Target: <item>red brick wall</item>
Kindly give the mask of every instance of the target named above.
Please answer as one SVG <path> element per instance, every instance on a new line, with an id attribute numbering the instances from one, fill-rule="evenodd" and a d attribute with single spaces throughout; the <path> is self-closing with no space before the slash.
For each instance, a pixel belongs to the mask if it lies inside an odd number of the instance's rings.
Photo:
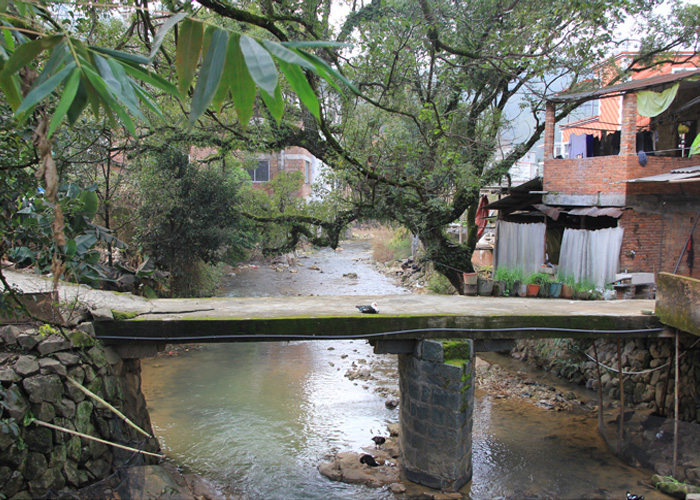
<path id="1" fill-rule="evenodd" d="M 700 183 L 662 184 L 630 184 L 630 201 L 636 207 L 625 211 L 619 222 L 625 229 L 620 259 L 621 270 L 652 272 L 673 272 L 680 256 L 687 243 L 688 236 L 700 209 Z M 692 274 L 687 262 L 687 253 L 682 256 L 677 274 L 700 278 L 700 222 L 693 232 L 695 256 Z M 630 254 L 630 250 L 636 252 L 633 259 Z"/>

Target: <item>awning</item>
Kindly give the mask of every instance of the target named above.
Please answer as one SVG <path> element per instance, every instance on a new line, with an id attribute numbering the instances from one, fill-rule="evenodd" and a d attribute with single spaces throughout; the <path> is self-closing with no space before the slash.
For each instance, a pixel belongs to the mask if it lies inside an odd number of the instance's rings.
<path id="1" fill-rule="evenodd" d="M 644 90 L 648 90 L 661 91 L 680 83 L 680 88 L 693 87 L 700 86 L 700 82 L 695 79 L 700 75 L 700 70 L 693 71 L 683 71 L 676 73 L 672 73 L 655 76 L 643 79 L 635 80 L 607 87 L 580 92 L 562 93 L 548 98 L 552 102 L 563 103 L 606 96 L 622 95 L 628 92 L 638 92 Z"/>
<path id="2" fill-rule="evenodd" d="M 653 176 L 627 180 L 626 183 L 641 183 L 658 182 L 671 183 L 694 182 L 700 181 L 700 166 L 693 166 L 691 167 L 682 168 L 671 170 L 670 172 Z"/>
<path id="3" fill-rule="evenodd" d="M 586 207 L 582 208 L 568 209 L 540 204 L 535 204 L 534 208 L 556 221 L 562 213 L 577 216 L 599 217 L 604 216 L 619 218 L 623 213 L 621 209 L 612 207 Z"/>

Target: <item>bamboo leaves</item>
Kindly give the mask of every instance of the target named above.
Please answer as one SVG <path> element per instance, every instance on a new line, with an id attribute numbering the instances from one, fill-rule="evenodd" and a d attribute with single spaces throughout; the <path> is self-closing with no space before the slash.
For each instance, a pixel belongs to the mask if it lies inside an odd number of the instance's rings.
<path id="1" fill-rule="evenodd" d="M 217 29 L 214 32 L 200 70 L 199 77 L 193 96 L 192 101 L 189 120 L 191 125 L 204 113 L 211 103 L 220 81 L 223 72 L 229 38 L 227 32 Z"/>
<path id="2" fill-rule="evenodd" d="M 88 46 L 66 33 L 45 35 L 30 41 L 6 23 L 0 24 L 0 88 L 17 115 L 27 115 L 41 102 L 53 96 L 56 103 L 50 122 L 49 137 L 65 118 L 73 125 L 89 104 L 96 117 L 101 111 L 116 125 L 116 116 L 132 135 L 137 133 L 134 120 L 147 121 L 140 105 L 161 116 L 162 112 L 149 89 L 156 89 L 176 97 L 186 97 L 194 81 L 189 118 L 190 125 L 194 124 L 212 104 L 219 107 L 230 94 L 241 125 L 245 127 L 252 118 L 258 87 L 263 101 L 275 120 L 280 121 L 285 104 L 278 72 L 278 68 L 300 100 L 316 118 L 320 120 L 320 105 L 305 71 L 316 72 L 337 89 L 336 80 L 348 84 L 347 80 L 323 60 L 305 51 L 336 45 L 322 42 L 281 44 L 273 41 L 256 39 L 187 17 L 184 12 L 168 18 L 157 31 L 148 57 L 97 46 Z M 147 68 L 154 60 L 171 30 L 179 25 L 175 65 L 178 82 L 176 86 Z M 32 82 L 20 75 L 20 68 L 33 68 L 39 76 Z M 20 89 L 28 83 L 33 85 L 23 98 Z"/>

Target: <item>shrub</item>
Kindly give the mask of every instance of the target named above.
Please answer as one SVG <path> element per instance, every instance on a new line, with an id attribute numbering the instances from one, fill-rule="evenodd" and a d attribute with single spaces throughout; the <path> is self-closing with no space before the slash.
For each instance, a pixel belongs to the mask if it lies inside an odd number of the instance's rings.
<path id="1" fill-rule="evenodd" d="M 446 277 L 440 273 L 434 272 L 431 276 L 428 283 L 428 289 L 434 293 L 438 294 L 447 295 L 452 295 L 456 293 L 455 289 Z"/>

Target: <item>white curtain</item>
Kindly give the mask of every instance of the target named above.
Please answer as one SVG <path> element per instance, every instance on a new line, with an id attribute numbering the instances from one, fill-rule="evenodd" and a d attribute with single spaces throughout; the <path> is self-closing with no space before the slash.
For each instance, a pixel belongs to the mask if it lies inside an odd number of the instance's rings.
<path id="1" fill-rule="evenodd" d="M 624 231 L 621 227 L 596 230 L 581 230 L 565 229 L 561 247 L 559 266 L 559 274 L 568 276 L 573 275 L 577 281 L 586 280 L 592 281 L 597 286 L 602 286 L 613 281 L 614 277 L 618 270 L 621 245 Z"/>
<path id="2" fill-rule="evenodd" d="M 522 269 L 525 275 L 538 271 L 544 262 L 546 225 L 543 223 L 525 224 L 497 221 L 497 236 L 496 267 L 513 268 Z"/>

